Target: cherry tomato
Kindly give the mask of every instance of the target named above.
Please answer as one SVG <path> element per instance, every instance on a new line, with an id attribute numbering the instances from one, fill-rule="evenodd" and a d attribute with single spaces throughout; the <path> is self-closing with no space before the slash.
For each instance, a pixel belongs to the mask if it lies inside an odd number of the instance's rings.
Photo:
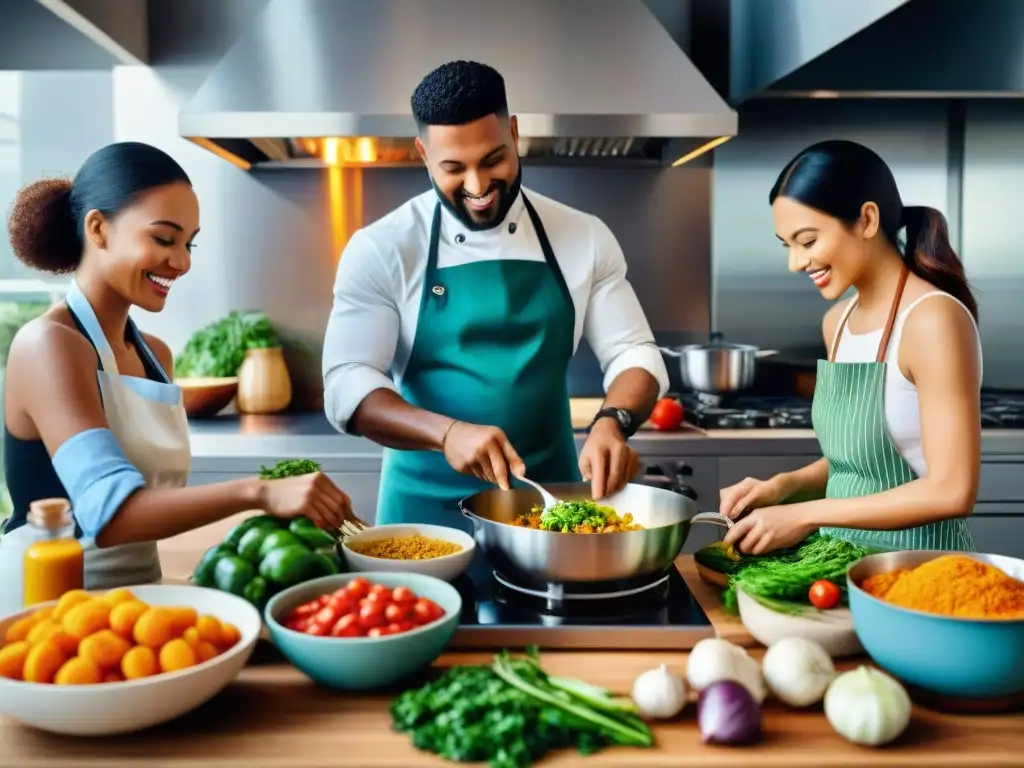
<path id="1" fill-rule="evenodd" d="M 674 430 L 679 428 L 683 422 L 684 412 L 683 406 L 675 398 L 662 398 L 656 404 L 651 414 L 650 420 L 656 429 L 663 430 Z"/>
<path id="2" fill-rule="evenodd" d="M 320 608 L 319 600 L 314 600 L 296 607 L 291 614 L 294 617 L 310 616 L 316 613 Z"/>
<path id="3" fill-rule="evenodd" d="M 333 596 L 337 598 L 342 598 L 349 599 L 350 595 L 346 587 L 340 587 L 333 592 Z"/>
<path id="4" fill-rule="evenodd" d="M 398 628 L 397 632 L 401 633 L 409 631 L 415 628 L 416 626 L 414 622 L 410 620 L 405 620 L 389 626 L 397 626 Z"/>
<path id="5" fill-rule="evenodd" d="M 419 598 L 413 607 L 413 616 L 414 620 L 417 624 L 422 625 L 432 622 L 441 617 L 443 613 L 437 605 L 428 599 Z"/>
<path id="6" fill-rule="evenodd" d="M 393 634 L 388 626 L 371 627 L 367 632 L 367 637 L 381 637 Z"/>
<path id="7" fill-rule="evenodd" d="M 316 621 L 312 621 L 304 632 L 307 634 L 317 636 L 323 636 L 327 634 L 329 629 L 329 625 L 326 626 Z"/>
<path id="8" fill-rule="evenodd" d="M 327 607 L 334 611 L 336 615 L 341 616 L 352 611 L 355 604 L 347 594 L 339 595 L 337 592 L 332 595 Z"/>
<path id="9" fill-rule="evenodd" d="M 349 582 L 345 588 L 348 594 L 354 599 L 359 600 L 367 596 L 370 590 L 370 585 L 368 581 L 361 577 L 357 577 Z"/>
<path id="10" fill-rule="evenodd" d="M 341 617 L 332 627 L 330 633 L 331 637 L 353 637 L 360 636 L 363 630 L 359 623 L 359 616 L 352 612 Z"/>
<path id="11" fill-rule="evenodd" d="M 373 584 L 370 589 L 370 594 L 380 596 L 380 598 L 390 601 L 392 598 L 392 590 L 388 587 L 378 584 Z"/>
<path id="12" fill-rule="evenodd" d="M 286 628 L 293 631 L 302 632 L 305 626 L 305 622 L 300 618 L 290 618 L 283 624 Z"/>
<path id="13" fill-rule="evenodd" d="M 384 620 L 383 612 L 383 607 L 380 603 L 369 602 L 361 607 L 359 611 L 359 621 L 361 626 L 368 628 L 376 627 L 382 624 Z"/>
<path id="14" fill-rule="evenodd" d="M 318 602 L 321 608 L 327 606 L 331 598 L 331 594 L 326 594 L 318 598 Z"/>
<path id="15" fill-rule="evenodd" d="M 327 627 L 332 627 L 342 613 L 334 610 L 328 605 L 320 610 L 314 617 L 314 621 L 317 623 Z"/>
<path id="16" fill-rule="evenodd" d="M 821 610 L 828 610 L 835 607 L 839 602 L 841 595 L 839 587 L 830 581 L 824 580 L 819 580 L 813 583 L 809 591 L 809 600 L 813 606 Z"/>
<path id="17" fill-rule="evenodd" d="M 400 604 L 398 603 L 392 603 L 386 606 L 384 613 L 385 618 L 390 622 L 399 622 L 408 619 L 412 614 L 413 606 L 407 603 Z"/>
<path id="18" fill-rule="evenodd" d="M 408 588 L 404 586 L 397 586 L 392 593 L 392 601 L 401 604 L 407 603 L 411 604 L 415 602 L 417 598 L 415 594 Z"/>
<path id="19" fill-rule="evenodd" d="M 360 601 L 360 604 L 367 603 L 375 603 L 384 606 L 388 605 L 391 602 L 390 595 L 380 592 L 375 592 L 371 591 L 367 596 Z"/>

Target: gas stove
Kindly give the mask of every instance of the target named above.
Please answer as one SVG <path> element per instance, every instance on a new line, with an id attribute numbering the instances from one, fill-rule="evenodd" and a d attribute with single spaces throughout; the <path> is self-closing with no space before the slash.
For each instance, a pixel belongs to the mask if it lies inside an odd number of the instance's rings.
<path id="1" fill-rule="evenodd" d="M 764 429 L 769 428 L 792 429 L 811 429 L 811 399 L 780 397 L 764 397 L 753 395 L 744 395 L 716 398 L 688 393 L 678 396 L 684 406 L 684 412 L 686 421 L 702 429 Z"/>
<path id="2" fill-rule="evenodd" d="M 792 397 L 766 397 L 754 395 L 712 396 L 685 393 L 677 396 L 684 405 L 685 421 L 702 429 L 812 429 L 811 400 Z M 1024 429 L 1024 392 L 986 391 L 981 396 L 981 420 L 983 429 Z"/>
<path id="3" fill-rule="evenodd" d="M 641 585 L 590 587 L 585 586 L 520 584 L 496 571 L 479 554 L 470 569 L 453 583 L 464 600 L 458 629 L 451 643 L 452 647 L 486 649 L 537 647 L 541 648 L 622 650 L 627 649 L 690 649 L 700 640 L 715 635 L 709 619 L 694 599 L 676 568 Z"/>

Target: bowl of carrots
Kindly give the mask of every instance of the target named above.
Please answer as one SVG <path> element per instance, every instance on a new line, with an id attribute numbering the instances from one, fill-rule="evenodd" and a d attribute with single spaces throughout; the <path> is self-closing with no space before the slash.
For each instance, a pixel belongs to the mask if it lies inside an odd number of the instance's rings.
<path id="1" fill-rule="evenodd" d="M 243 598 L 215 590 L 188 586 L 146 585 L 103 592 L 70 591 L 57 601 L 36 605 L 0 620 L 0 715 L 44 731 L 77 736 L 102 736 L 135 731 L 173 719 L 201 705 L 226 687 L 237 675 L 250 656 L 263 626 L 259 612 Z"/>

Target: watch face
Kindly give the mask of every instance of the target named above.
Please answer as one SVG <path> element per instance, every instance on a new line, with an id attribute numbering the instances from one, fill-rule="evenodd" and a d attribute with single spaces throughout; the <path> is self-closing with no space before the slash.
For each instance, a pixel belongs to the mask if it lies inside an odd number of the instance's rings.
<path id="1" fill-rule="evenodd" d="M 629 412 L 623 409 L 618 409 L 616 412 L 616 417 L 623 428 L 628 428 L 632 420 L 630 416 Z"/>

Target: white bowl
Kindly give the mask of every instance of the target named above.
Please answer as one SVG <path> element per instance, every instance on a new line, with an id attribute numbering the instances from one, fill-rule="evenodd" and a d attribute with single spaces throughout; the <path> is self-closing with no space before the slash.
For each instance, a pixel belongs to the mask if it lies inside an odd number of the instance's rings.
<path id="1" fill-rule="evenodd" d="M 450 582 L 463 573 L 472 561 L 476 545 L 472 536 L 458 529 L 445 526 L 403 523 L 373 526 L 358 534 L 346 537 L 341 545 L 350 571 L 384 571 L 394 573 L 416 573 L 432 576 Z M 435 558 L 418 560 L 406 560 L 379 558 L 360 554 L 350 549 L 350 544 L 362 544 L 383 539 L 410 537 L 416 535 L 462 545 L 462 550 L 453 554 Z"/>
<path id="2" fill-rule="evenodd" d="M 210 660 L 188 669 L 123 682 L 72 686 L 22 682 L 0 677 L 0 715 L 48 732 L 79 736 L 102 736 L 136 731 L 176 718 L 206 702 L 222 690 L 234 679 L 250 657 L 262 627 L 262 619 L 257 609 L 241 598 L 225 592 L 192 586 L 142 585 L 128 588 L 142 601 L 150 605 L 192 607 L 200 614 L 209 614 L 238 627 L 242 638 L 232 648 Z M 52 603 L 44 603 L 0 620 L 0 638 L 14 621 Z"/>
<path id="3" fill-rule="evenodd" d="M 740 617 L 745 627 L 756 640 L 768 648 L 777 641 L 789 637 L 800 637 L 817 642 L 834 658 L 864 654 L 863 648 L 854 629 L 852 616 L 848 608 L 838 608 L 825 611 L 809 608 L 801 615 L 790 615 L 773 610 L 744 592 L 741 588 L 737 588 L 737 601 Z"/>

